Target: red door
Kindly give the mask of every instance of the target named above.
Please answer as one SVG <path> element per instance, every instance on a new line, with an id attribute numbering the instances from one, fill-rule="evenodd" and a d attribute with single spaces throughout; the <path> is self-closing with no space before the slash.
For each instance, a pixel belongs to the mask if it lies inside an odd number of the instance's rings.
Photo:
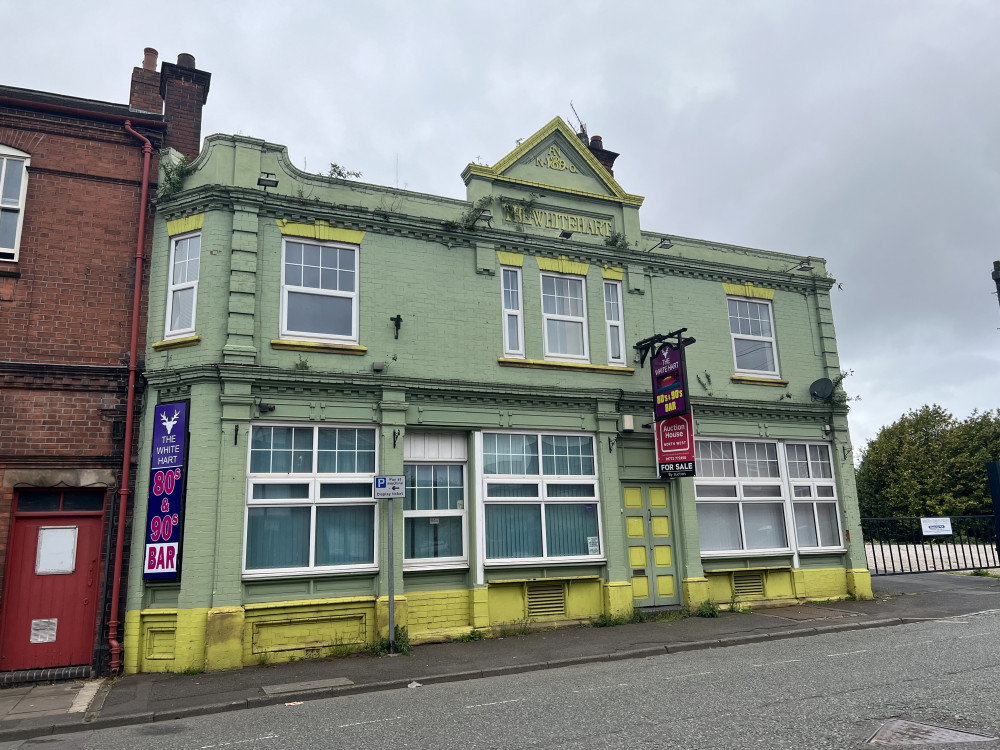
<path id="1" fill-rule="evenodd" d="M 93 655 L 102 530 L 104 492 L 66 490 L 19 494 L 12 524 L 3 595 L 3 615 L 0 630 L 0 671 L 43 668 L 91 664 Z"/>

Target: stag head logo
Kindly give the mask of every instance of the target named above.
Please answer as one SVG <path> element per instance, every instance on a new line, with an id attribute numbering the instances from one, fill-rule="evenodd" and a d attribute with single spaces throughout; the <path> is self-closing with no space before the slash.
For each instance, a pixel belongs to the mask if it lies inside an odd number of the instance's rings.
<path id="1" fill-rule="evenodd" d="M 175 409 L 172 417 L 168 418 L 165 412 L 160 414 L 160 419 L 168 434 L 168 436 L 179 419 L 179 410 Z"/>

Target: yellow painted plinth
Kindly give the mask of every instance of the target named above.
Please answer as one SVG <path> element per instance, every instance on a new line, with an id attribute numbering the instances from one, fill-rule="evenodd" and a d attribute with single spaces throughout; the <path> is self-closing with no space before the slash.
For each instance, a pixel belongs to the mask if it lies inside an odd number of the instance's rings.
<path id="1" fill-rule="evenodd" d="M 243 607 L 224 607 L 209 610 L 206 620 L 205 653 L 205 669 L 209 671 L 236 669 L 243 666 L 243 639 L 245 620 L 245 612 Z"/>
<path id="2" fill-rule="evenodd" d="M 696 607 L 703 602 L 710 599 L 708 578 L 703 577 L 684 578 L 682 582 L 683 602 L 686 607 Z"/>
<path id="3" fill-rule="evenodd" d="M 849 593 L 853 595 L 858 599 L 873 599 L 873 594 L 871 580 L 871 575 L 869 569 L 849 569 L 847 572 L 847 588 Z"/>
<path id="4" fill-rule="evenodd" d="M 603 603 L 604 613 L 610 617 L 627 617 L 632 614 L 633 606 L 633 597 L 632 584 L 628 581 L 613 581 L 605 583 L 603 594 Z"/>

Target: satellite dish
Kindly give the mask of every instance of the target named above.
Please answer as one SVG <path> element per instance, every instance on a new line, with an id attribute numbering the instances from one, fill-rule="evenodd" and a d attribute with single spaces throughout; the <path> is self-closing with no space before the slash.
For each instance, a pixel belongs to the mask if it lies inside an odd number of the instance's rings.
<path id="1" fill-rule="evenodd" d="M 812 383 L 809 388 L 810 395 L 815 399 L 822 400 L 826 400 L 830 398 L 834 389 L 834 383 L 828 378 L 820 378 Z"/>

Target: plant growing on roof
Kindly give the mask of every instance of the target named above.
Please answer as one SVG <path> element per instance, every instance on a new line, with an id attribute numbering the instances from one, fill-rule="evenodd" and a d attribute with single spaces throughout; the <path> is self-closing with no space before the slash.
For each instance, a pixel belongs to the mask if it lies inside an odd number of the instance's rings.
<path id="1" fill-rule="evenodd" d="M 328 177 L 342 179 L 356 179 L 362 177 L 362 173 L 359 171 L 350 170 L 336 163 L 330 163 L 329 169 L 326 175 Z"/>
<path id="2" fill-rule="evenodd" d="M 156 196 L 158 201 L 167 200 L 182 189 L 184 179 L 192 172 L 187 156 L 170 149 L 162 149 L 159 153 L 160 180 Z"/>
<path id="3" fill-rule="evenodd" d="M 481 198 L 473 203 L 472 207 L 465 211 L 459 218 L 458 225 L 467 230 L 473 229 L 476 223 L 485 211 L 489 208 L 493 201 L 493 197 L 489 195 Z"/>
<path id="4" fill-rule="evenodd" d="M 611 234 L 605 239 L 604 244 L 609 247 L 625 250 L 631 249 L 630 248 L 625 232 L 611 232 Z"/>

